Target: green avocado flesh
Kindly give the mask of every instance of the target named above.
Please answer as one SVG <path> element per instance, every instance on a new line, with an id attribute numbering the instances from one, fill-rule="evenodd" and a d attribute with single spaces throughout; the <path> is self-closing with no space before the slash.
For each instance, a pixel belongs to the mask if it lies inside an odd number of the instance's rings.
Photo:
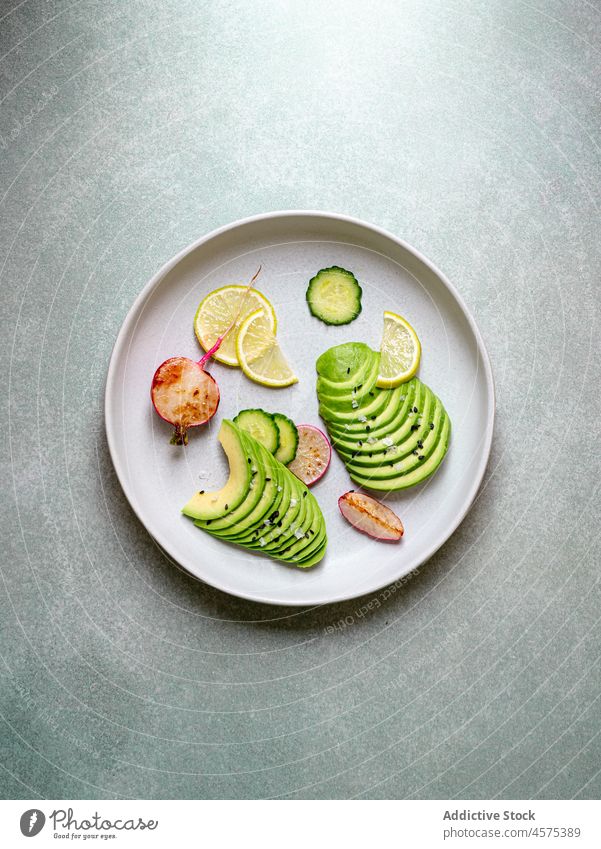
<path id="1" fill-rule="evenodd" d="M 222 490 L 196 493 L 181 511 L 201 529 L 220 539 L 263 554 L 301 568 L 307 568 L 316 564 L 324 557 L 327 543 L 325 520 L 316 500 L 307 487 L 254 438 L 231 421 L 223 420 L 219 435 L 219 439 L 229 461 L 230 475 Z"/>
<path id="2" fill-rule="evenodd" d="M 379 368 L 379 355 L 363 343 L 346 343 L 329 349 L 317 359 L 317 391 L 320 414 L 325 423 L 334 447 L 346 466 L 353 481 L 365 488 L 380 491 L 400 490 L 420 483 L 434 473 L 444 458 L 448 448 L 451 427 L 450 420 L 441 402 L 428 386 L 415 377 L 393 389 L 380 389 L 376 385 Z"/>

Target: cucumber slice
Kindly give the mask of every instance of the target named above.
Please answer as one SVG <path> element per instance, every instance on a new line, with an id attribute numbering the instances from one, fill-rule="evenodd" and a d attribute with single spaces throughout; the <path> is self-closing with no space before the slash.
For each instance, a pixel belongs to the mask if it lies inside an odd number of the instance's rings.
<path id="1" fill-rule="evenodd" d="M 310 280 L 306 295 L 307 302 L 310 310 L 313 315 L 328 325 L 343 325 L 352 322 L 361 312 L 361 302 L 362 290 L 355 276 L 349 271 L 337 266 L 333 266 L 321 270 Z"/>
<path id="2" fill-rule="evenodd" d="M 273 417 L 279 432 L 279 446 L 275 454 L 275 458 L 284 465 L 287 465 L 294 460 L 297 450 L 299 438 L 297 429 L 294 423 L 287 417 L 280 413 L 274 413 Z"/>
<path id="3" fill-rule="evenodd" d="M 277 426 L 273 415 L 261 409 L 247 409 L 241 411 L 233 420 L 240 428 L 248 433 L 274 455 L 278 451 L 280 440 L 278 426 Z"/>

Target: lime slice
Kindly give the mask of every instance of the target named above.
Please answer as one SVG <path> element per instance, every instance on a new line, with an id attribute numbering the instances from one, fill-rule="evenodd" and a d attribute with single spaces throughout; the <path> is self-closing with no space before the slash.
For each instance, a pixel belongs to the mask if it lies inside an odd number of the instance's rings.
<path id="1" fill-rule="evenodd" d="M 273 330 L 269 314 L 263 307 L 247 316 L 241 324 L 236 339 L 236 351 L 237 359 L 244 373 L 252 380 L 265 386 L 274 387 L 285 387 L 297 382 L 297 378 L 293 372 L 281 351 Z"/>
<path id="2" fill-rule="evenodd" d="M 248 315 L 259 308 L 264 308 L 270 329 L 274 335 L 277 327 L 275 311 L 265 296 L 255 289 L 248 290 L 246 286 L 238 285 L 230 285 L 215 290 L 208 294 L 199 305 L 194 320 L 194 331 L 199 342 L 205 351 L 209 350 L 230 325 L 240 307 L 243 298 L 241 313 L 236 324 L 224 339 L 219 349 L 214 355 L 215 360 L 230 366 L 240 366 L 236 352 L 236 335 L 241 324 Z"/>
<path id="3" fill-rule="evenodd" d="M 409 323 L 401 316 L 389 311 L 384 311 L 384 326 L 380 356 L 380 370 L 376 384 L 379 388 L 393 388 L 411 379 L 417 371 L 421 355 L 421 346 L 416 333 Z"/>

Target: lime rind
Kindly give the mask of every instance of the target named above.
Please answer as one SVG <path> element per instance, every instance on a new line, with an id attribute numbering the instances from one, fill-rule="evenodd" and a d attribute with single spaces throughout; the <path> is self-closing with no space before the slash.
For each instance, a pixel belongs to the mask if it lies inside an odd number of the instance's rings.
<path id="1" fill-rule="evenodd" d="M 384 328 L 380 354 L 380 371 L 376 383 L 377 388 L 391 389 L 411 380 L 416 374 L 419 367 L 421 356 L 421 345 L 418 337 L 412 326 L 401 316 L 390 311 L 384 311 Z M 411 352 L 411 358 L 409 362 L 401 362 L 400 352 L 394 350 L 396 346 L 392 337 L 394 331 L 398 333 L 399 329 L 403 338 L 403 345 L 409 348 Z M 396 370 L 389 362 L 394 362 L 395 354 L 400 366 Z"/>

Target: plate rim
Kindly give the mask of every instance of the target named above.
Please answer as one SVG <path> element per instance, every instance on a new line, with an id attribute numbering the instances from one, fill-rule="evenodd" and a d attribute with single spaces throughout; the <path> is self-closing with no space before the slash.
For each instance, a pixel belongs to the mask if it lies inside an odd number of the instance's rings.
<path id="1" fill-rule="evenodd" d="M 445 274 L 420 251 L 400 237 L 379 226 L 346 214 L 321 210 L 289 209 L 260 213 L 239 219 L 216 228 L 195 240 L 162 265 L 144 286 L 130 306 L 118 332 L 110 357 L 106 377 L 104 397 L 104 424 L 111 461 L 121 487 L 131 508 L 146 531 L 175 563 L 197 580 L 232 596 L 257 603 L 281 607 L 315 608 L 363 597 L 389 586 L 425 563 L 450 539 L 471 509 L 481 485 L 491 452 L 496 406 L 495 384 L 490 359 L 481 333 L 475 320 L 458 290 Z M 251 595 L 200 576 L 188 564 L 180 562 L 180 558 L 171 551 L 169 541 L 151 532 L 146 522 L 135 505 L 135 500 L 117 456 L 116 435 L 113 431 L 113 401 L 118 360 L 129 337 L 132 322 L 143 302 L 169 272 L 187 256 L 202 245 L 227 232 L 252 223 L 277 218 L 300 217 L 329 219 L 366 229 L 397 244 L 424 264 L 444 285 L 458 304 L 474 335 L 485 375 L 488 407 L 488 414 L 484 436 L 484 448 L 472 484 L 456 517 L 440 540 L 428 547 L 419 561 L 395 577 L 364 588 L 359 592 L 349 591 L 327 599 L 303 601 L 284 600 L 261 594 Z"/>

